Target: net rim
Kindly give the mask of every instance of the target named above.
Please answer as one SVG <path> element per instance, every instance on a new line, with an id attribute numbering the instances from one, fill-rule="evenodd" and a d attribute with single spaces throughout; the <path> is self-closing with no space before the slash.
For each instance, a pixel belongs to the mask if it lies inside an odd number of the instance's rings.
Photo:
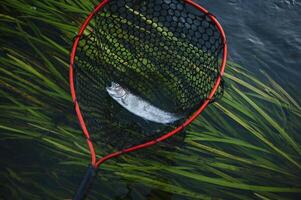
<path id="1" fill-rule="evenodd" d="M 179 132 L 191 123 L 200 115 L 210 102 L 216 92 L 218 88 L 221 83 L 224 72 L 226 65 L 228 52 L 227 47 L 226 35 L 221 25 L 218 21 L 214 15 L 213 15 L 207 10 L 198 4 L 191 0 L 182 0 L 186 3 L 194 7 L 208 16 L 214 23 L 218 29 L 223 43 L 223 56 L 220 68 L 220 72 L 214 85 L 212 90 L 207 98 L 203 103 L 184 123 L 173 130 L 161 136 L 154 140 L 147 142 L 119 151 L 109 154 L 97 160 L 96 156 L 96 152 L 92 142 L 82 114 L 80 108 L 79 104 L 76 98 L 76 94 L 74 82 L 74 63 L 76 52 L 80 39 L 83 34 L 89 23 L 97 12 L 108 3 L 112 0 L 104 0 L 100 2 L 88 16 L 82 25 L 77 35 L 74 40 L 70 56 L 69 77 L 69 81 L 72 99 L 80 125 L 85 136 L 88 144 L 91 155 L 91 163 L 93 167 L 98 168 L 100 164 L 111 158 L 119 156 L 122 154 L 127 153 L 151 146 L 168 138 L 174 135 Z"/>

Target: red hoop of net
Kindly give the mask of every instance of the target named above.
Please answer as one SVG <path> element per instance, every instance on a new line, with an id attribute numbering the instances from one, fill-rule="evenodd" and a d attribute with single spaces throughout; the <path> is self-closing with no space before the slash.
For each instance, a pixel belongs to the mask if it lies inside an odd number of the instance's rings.
<path id="1" fill-rule="evenodd" d="M 151 146 L 168 138 L 182 130 L 194 120 L 206 107 L 211 102 L 222 93 L 221 83 L 226 63 L 227 49 L 225 33 L 216 18 L 204 8 L 190 0 L 103 0 L 90 14 L 82 25 L 78 34 L 74 41 L 70 61 L 70 85 L 72 97 L 80 124 L 90 149 L 92 166 L 96 168 L 106 160 L 127 153 Z M 95 143 L 101 144 L 105 148 L 116 150 L 111 152 L 97 160 L 96 154 Z M 111 88 L 115 89 L 116 94 L 111 93 Z M 129 101 L 130 97 L 137 100 Z"/>

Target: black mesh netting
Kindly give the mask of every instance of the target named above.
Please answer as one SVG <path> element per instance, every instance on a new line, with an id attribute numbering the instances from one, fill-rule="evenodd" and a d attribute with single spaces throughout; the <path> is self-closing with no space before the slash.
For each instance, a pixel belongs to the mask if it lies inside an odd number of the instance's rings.
<path id="1" fill-rule="evenodd" d="M 86 125 L 93 141 L 117 149 L 121 149 L 139 144 L 161 136 L 180 124 L 200 106 L 210 93 L 219 74 L 219 58 L 223 50 L 223 43 L 217 27 L 208 16 L 180 0 L 112 0 L 97 12 L 79 41 L 77 49 L 74 70 L 74 74 L 77 99 Z M 106 88 L 111 86 L 113 81 L 132 94 L 144 100 L 156 108 L 181 116 L 179 120 L 173 123 L 163 124 L 149 121 L 130 112 L 114 100 L 108 93 Z M 223 92 L 221 86 L 216 93 L 215 98 Z"/>

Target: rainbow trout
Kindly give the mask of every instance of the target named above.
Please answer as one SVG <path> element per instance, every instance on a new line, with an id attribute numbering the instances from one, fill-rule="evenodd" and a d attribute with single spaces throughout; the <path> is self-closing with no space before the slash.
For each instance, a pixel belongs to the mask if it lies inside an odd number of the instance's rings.
<path id="1" fill-rule="evenodd" d="M 143 118 L 143 119 L 158 123 L 165 124 L 173 123 L 174 122 L 183 117 L 181 117 L 173 113 L 167 112 L 156 107 L 152 105 L 148 102 L 137 96 L 131 93 L 126 89 L 121 86 L 117 83 L 113 82 L 111 82 L 111 86 L 106 88 L 107 91 L 110 96 L 123 107 L 130 112 L 138 116 Z"/>

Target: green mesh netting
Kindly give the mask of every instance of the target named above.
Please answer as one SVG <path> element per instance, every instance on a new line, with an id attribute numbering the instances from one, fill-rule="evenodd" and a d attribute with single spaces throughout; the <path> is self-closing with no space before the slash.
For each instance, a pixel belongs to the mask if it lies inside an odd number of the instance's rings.
<path id="1" fill-rule="evenodd" d="M 158 137 L 173 129 L 189 117 L 204 101 L 212 90 L 220 71 L 220 65 L 219 61 L 224 45 L 217 27 L 210 17 L 194 8 L 181 0 L 112 0 L 102 8 L 101 8 L 91 21 L 85 32 L 81 37 L 77 50 L 74 68 L 74 74 L 77 98 L 86 125 L 93 141 L 119 150 L 145 142 Z M 131 112 L 115 100 L 110 95 L 107 88 L 113 84 L 117 84 L 131 94 L 138 97 L 151 105 L 165 112 L 180 116 L 178 120 L 171 123 L 159 123 L 150 121 Z M 221 86 L 216 93 L 215 98 L 222 94 Z"/>

